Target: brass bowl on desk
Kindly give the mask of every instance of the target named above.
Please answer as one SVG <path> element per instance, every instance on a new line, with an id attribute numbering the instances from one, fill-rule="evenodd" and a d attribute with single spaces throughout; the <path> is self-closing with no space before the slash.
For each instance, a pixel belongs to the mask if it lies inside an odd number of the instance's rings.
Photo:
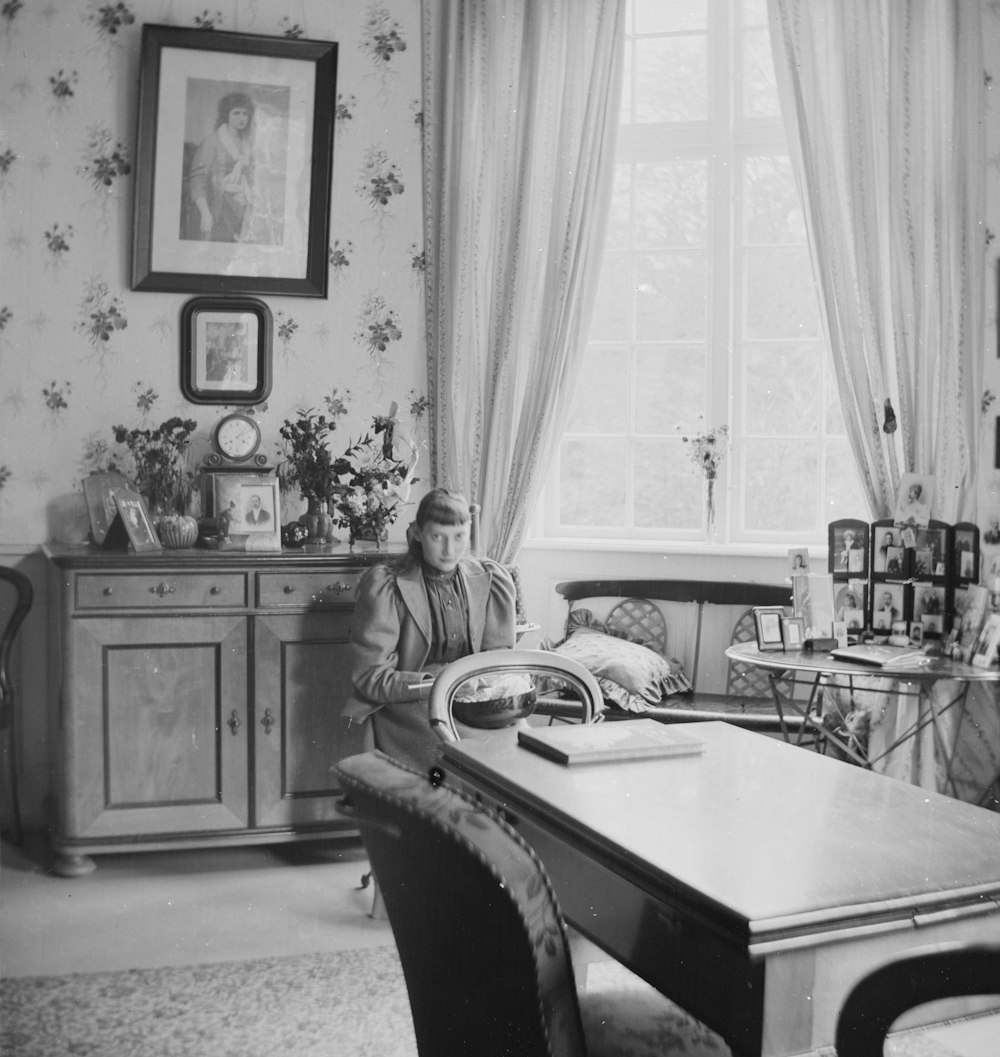
<path id="1" fill-rule="evenodd" d="M 469 727 L 484 729 L 497 729 L 510 726 L 533 713 L 536 706 L 536 691 L 532 689 L 518 694 L 483 700 L 463 699 L 453 699 L 452 709 L 455 720 Z"/>

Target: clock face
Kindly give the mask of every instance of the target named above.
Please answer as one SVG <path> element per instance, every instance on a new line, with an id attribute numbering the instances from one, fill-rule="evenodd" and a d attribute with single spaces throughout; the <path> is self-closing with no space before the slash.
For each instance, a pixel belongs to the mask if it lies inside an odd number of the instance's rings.
<path id="1" fill-rule="evenodd" d="M 220 421 L 216 429 L 215 442 L 220 454 L 234 461 L 244 461 L 253 456 L 259 446 L 261 439 L 259 427 L 253 419 L 238 413 L 226 417 Z"/>

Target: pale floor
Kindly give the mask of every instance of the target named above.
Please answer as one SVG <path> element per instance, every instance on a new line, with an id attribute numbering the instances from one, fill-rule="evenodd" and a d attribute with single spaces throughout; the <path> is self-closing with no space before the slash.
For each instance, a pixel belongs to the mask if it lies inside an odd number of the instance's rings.
<path id="1" fill-rule="evenodd" d="M 48 856 L 40 836 L 28 834 L 22 851 L 4 838 L 0 847 L 0 976 L 12 977 L 182 965 L 361 948 L 393 942 L 388 920 L 371 918 L 372 890 L 359 887 L 368 864 L 361 841 L 339 839 L 276 845 L 101 855 L 94 873 L 75 879 L 59 878 L 48 869 Z"/>

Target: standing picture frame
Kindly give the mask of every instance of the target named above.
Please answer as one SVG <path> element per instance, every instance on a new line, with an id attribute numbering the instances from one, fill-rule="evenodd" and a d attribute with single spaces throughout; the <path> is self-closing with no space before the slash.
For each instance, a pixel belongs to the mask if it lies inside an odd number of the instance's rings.
<path id="1" fill-rule="evenodd" d="M 132 243 L 131 289 L 145 291 L 257 294 L 326 297 L 337 60 L 337 43 L 147 24 L 142 28 Z"/>
<path id="2" fill-rule="evenodd" d="M 273 317 L 267 305 L 258 299 L 246 297 L 217 298 L 200 297 L 191 299 L 183 307 L 181 315 L 181 389 L 187 400 L 202 404 L 253 405 L 263 402 L 270 393 L 272 382 Z"/>
<path id="3" fill-rule="evenodd" d="M 281 551 L 280 524 L 280 498 L 278 481 L 273 475 L 262 473 L 219 473 L 211 475 L 213 491 L 213 508 L 218 531 L 217 544 L 219 550 Z"/>
<path id="4" fill-rule="evenodd" d="M 784 608 L 780 606 L 759 606 L 753 608 L 757 645 L 760 651 L 768 651 L 781 650 L 785 647 L 782 632 L 782 621 L 785 616 Z"/>
<path id="5" fill-rule="evenodd" d="M 975 666 L 983 668 L 989 668 L 996 662 L 1000 645 L 1000 614 L 991 613 L 982 627 L 976 642 L 971 662 Z"/>

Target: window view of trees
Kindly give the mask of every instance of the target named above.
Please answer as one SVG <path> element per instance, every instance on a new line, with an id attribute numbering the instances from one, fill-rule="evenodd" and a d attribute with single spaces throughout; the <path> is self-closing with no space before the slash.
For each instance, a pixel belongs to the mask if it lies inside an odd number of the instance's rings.
<path id="1" fill-rule="evenodd" d="M 547 496 L 546 534 L 557 536 L 746 542 L 823 541 L 829 520 L 852 516 L 864 518 L 822 329 L 802 217 L 781 122 L 770 52 L 765 0 L 630 0 L 618 152 L 609 230 L 582 374 Z M 709 521 L 708 482 L 691 440 L 712 432 L 724 453 L 714 484 L 714 520 Z"/>

